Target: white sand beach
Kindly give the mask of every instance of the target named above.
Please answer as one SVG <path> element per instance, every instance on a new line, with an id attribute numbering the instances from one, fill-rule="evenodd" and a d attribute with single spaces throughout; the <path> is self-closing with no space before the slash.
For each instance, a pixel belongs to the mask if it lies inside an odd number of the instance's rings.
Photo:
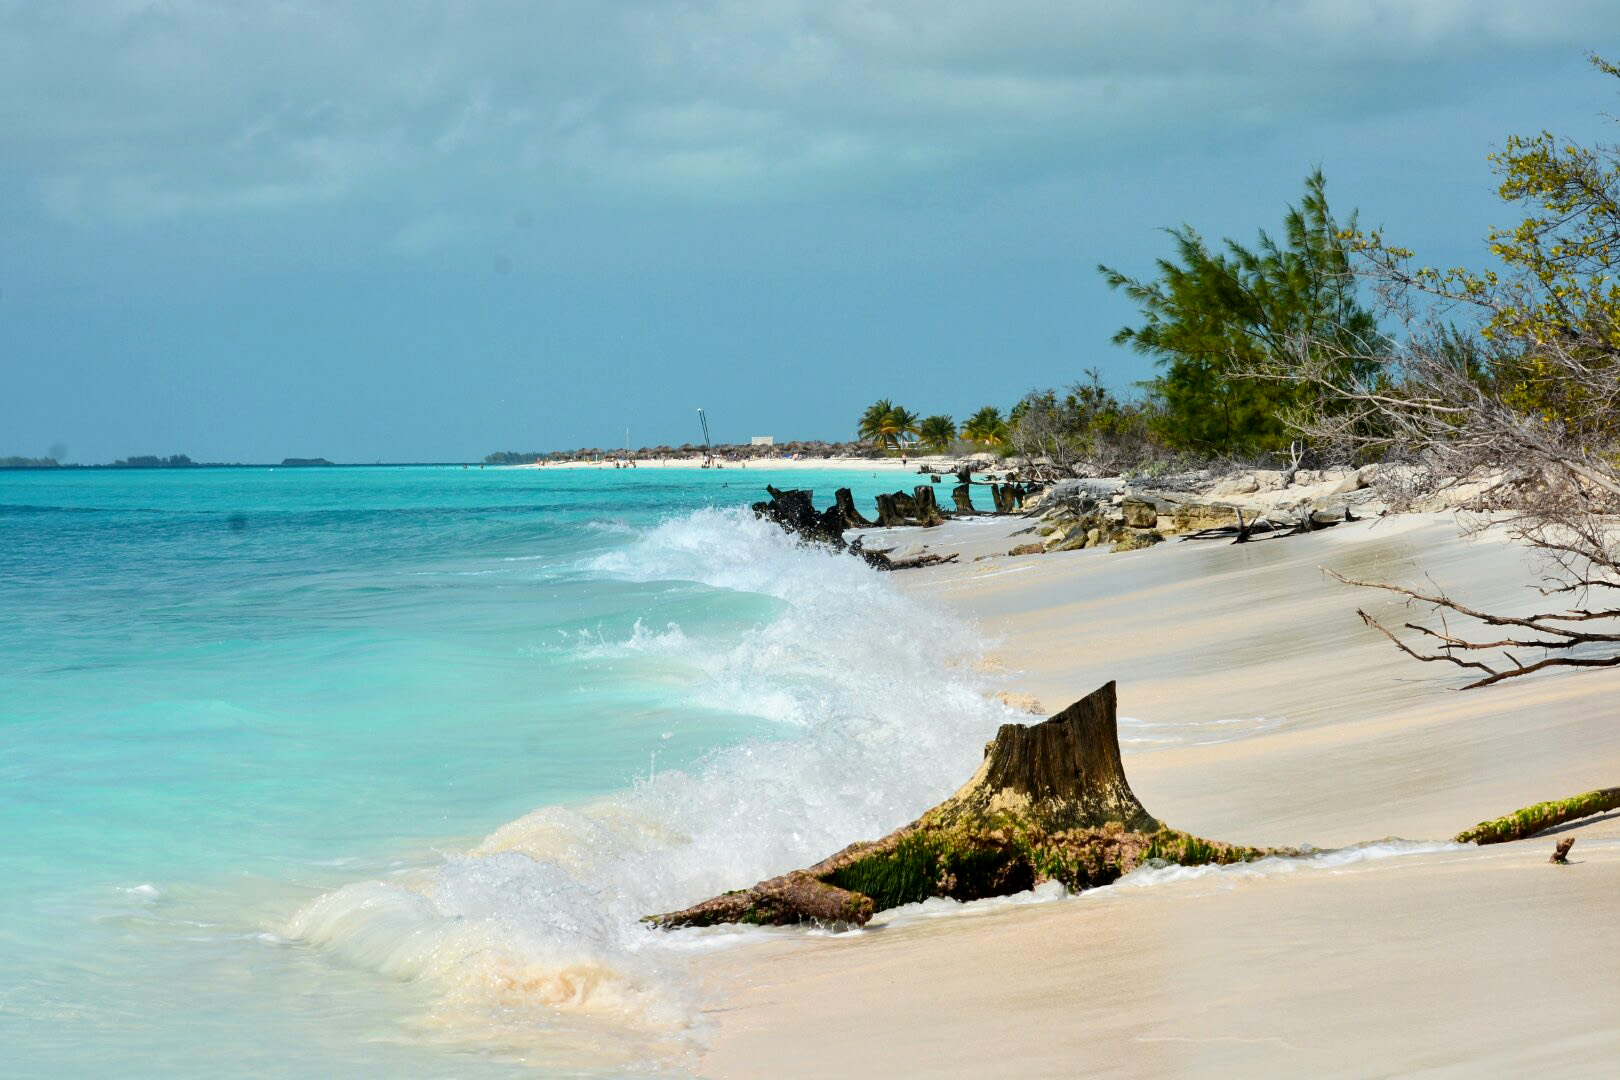
<path id="1" fill-rule="evenodd" d="M 1245 545 L 1173 542 L 1130 554 L 1093 550 L 972 560 L 1019 543 L 1017 518 L 960 521 L 904 539 L 963 553 L 961 562 L 897 576 L 904 586 L 979 623 L 1014 689 L 1032 694 L 1050 714 L 1110 679 L 1118 680 L 1124 766 L 1141 801 L 1162 820 L 1207 837 L 1251 844 L 1336 846 L 1402 838 L 1355 854 L 1209 870 L 1152 872 L 1086 895 L 1031 906 L 995 902 L 936 918 L 898 912 L 850 935 L 783 933 L 776 942 L 707 957 L 701 971 L 714 996 L 699 1070 L 708 1077 L 915 1076 L 1609 1076 L 1620 1052 L 1620 815 L 1598 816 L 1560 830 L 1577 838 L 1570 866 L 1550 866 L 1551 836 L 1483 848 L 1445 844 L 1459 829 L 1535 802 L 1620 783 L 1620 671 L 1545 674 L 1467 692 L 1453 667 L 1408 660 L 1356 617 L 1357 605 L 1400 615 L 1383 595 L 1339 584 L 1318 568 L 1410 583 L 1429 577 L 1462 599 L 1500 607 L 1533 604 L 1535 575 L 1523 552 L 1498 540 L 1464 541 L 1448 516 L 1414 515 L 1346 524 L 1324 533 Z"/>
<path id="2" fill-rule="evenodd" d="M 937 468 L 953 465 L 961 459 L 933 456 L 912 457 L 903 461 L 899 458 L 835 457 L 824 458 L 808 457 L 767 457 L 721 462 L 720 467 L 725 469 L 841 471 L 870 469 L 874 471 L 915 474 L 925 464 Z M 615 469 L 614 460 L 603 461 L 579 460 L 523 464 L 499 467 L 519 469 Z M 700 469 L 705 467 L 702 458 L 686 457 L 672 457 L 665 459 L 638 460 L 635 467 L 645 469 Z"/>

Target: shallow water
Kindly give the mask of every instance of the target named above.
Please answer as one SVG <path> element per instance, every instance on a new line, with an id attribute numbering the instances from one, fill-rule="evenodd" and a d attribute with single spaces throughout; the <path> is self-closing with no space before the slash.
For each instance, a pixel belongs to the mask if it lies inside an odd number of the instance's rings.
<path id="1" fill-rule="evenodd" d="M 893 474 L 375 469 L 0 473 L 0 817 L 9 845 L 0 892 L 0 1036 L 17 1075 L 519 1075 L 681 1070 L 695 1005 L 678 974 L 687 951 L 724 945 L 733 935 L 649 935 L 635 919 L 805 861 L 906 821 L 965 775 L 1006 710 L 987 699 L 973 634 L 853 561 L 803 550 L 733 508 L 758 496 L 761 484 L 855 488 L 858 499 L 911 481 Z"/>

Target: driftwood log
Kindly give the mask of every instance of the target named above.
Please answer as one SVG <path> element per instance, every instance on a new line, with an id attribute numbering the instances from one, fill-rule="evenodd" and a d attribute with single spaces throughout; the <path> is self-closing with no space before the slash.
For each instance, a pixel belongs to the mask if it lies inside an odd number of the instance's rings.
<path id="1" fill-rule="evenodd" d="M 1018 893 L 1052 879 L 1075 891 L 1108 884 L 1151 859 L 1183 864 L 1227 863 L 1295 852 L 1237 846 L 1205 840 L 1167 827 L 1150 815 L 1131 790 L 1123 771 L 1117 738 L 1115 685 L 1111 682 L 1046 721 L 1033 725 L 1004 724 L 986 749 L 983 763 L 969 782 L 948 799 L 882 840 L 855 843 L 817 864 L 708 899 L 683 910 L 645 917 L 644 922 L 663 929 L 739 922 L 778 925 L 805 922 L 865 924 L 875 912 L 939 896 L 965 901 Z"/>

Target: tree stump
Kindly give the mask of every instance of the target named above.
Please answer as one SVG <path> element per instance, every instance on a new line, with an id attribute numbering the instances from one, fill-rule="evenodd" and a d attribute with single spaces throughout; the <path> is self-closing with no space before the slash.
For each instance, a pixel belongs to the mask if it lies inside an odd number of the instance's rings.
<path id="1" fill-rule="evenodd" d="M 813 508 L 812 491 L 799 489 L 779 490 L 767 485 L 766 490 L 772 497 L 769 502 L 759 502 L 752 505 L 754 513 L 807 540 L 843 546 L 842 534 L 846 528 L 842 512 L 835 506 L 819 513 Z"/>
<path id="2" fill-rule="evenodd" d="M 952 495 L 957 514 L 976 514 L 977 512 L 972 505 L 970 487 L 969 483 L 963 483 L 956 486 L 952 491 Z"/>
<path id="3" fill-rule="evenodd" d="M 939 509 L 933 489 L 927 485 L 917 485 L 914 491 L 913 501 L 916 507 L 918 524 L 929 527 L 941 525 L 945 520 Z"/>
<path id="4" fill-rule="evenodd" d="M 912 823 L 880 840 L 853 844 L 817 864 L 706 900 L 680 911 L 648 916 L 642 921 L 659 928 L 673 928 L 727 923 L 784 924 L 804 922 L 864 924 L 875 912 L 937 896 L 965 901 L 1012 894 L 1053 879 L 1076 891 L 1108 884 L 1150 859 L 1189 865 L 1243 861 L 1284 852 L 1210 842 L 1166 827 L 1151 816 L 1132 792 L 1124 773 L 1117 740 L 1115 686 L 1112 681 L 1046 721 L 1034 725 L 1004 724 L 987 748 L 980 769 L 959 791 Z"/>
<path id="5" fill-rule="evenodd" d="M 893 494 L 877 494 L 876 501 L 877 523 L 879 527 L 886 528 L 898 527 L 908 524 L 907 520 L 898 507 Z"/>
<path id="6" fill-rule="evenodd" d="M 870 527 L 873 523 L 864 517 L 856 508 L 849 488 L 838 488 L 835 493 L 835 505 L 842 517 L 846 528 Z"/>

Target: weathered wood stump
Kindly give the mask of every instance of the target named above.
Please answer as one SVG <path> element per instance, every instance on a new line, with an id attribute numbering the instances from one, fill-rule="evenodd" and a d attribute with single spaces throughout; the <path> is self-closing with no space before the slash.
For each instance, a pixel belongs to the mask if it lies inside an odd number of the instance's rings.
<path id="1" fill-rule="evenodd" d="M 893 494 L 880 494 L 875 497 L 876 504 L 877 526 L 884 528 L 890 528 L 909 524 L 897 506 Z"/>
<path id="2" fill-rule="evenodd" d="M 918 524 L 927 527 L 937 526 L 944 523 L 944 518 L 940 510 L 932 487 L 927 485 L 917 485 L 914 491 L 913 501 L 915 505 Z"/>
<path id="3" fill-rule="evenodd" d="M 952 496 L 957 514 L 976 514 L 977 510 L 972 506 L 970 484 L 964 483 L 953 488 Z"/>
<path id="4" fill-rule="evenodd" d="M 835 493 L 835 505 L 842 517 L 846 528 L 870 527 L 873 523 L 864 517 L 855 506 L 850 488 L 838 488 Z"/>
<path id="5" fill-rule="evenodd" d="M 789 531 L 809 540 L 843 546 L 842 535 L 845 529 L 842 512 L 835 506 L 819 513 L 813 508 L 812 491 L 799 489 L 781 490 L 767 485 L 766 490 L 772 497 L 769 502 L 758 502 L 751 505 L 755 514 L 772 521 Z"/>
<path id="6" fill-rule="evenodd" d="M 1016 893 L 1054 879 L 1073 891 L 1105 885 L 1152 858 L 1187 865 L 1244 861 L 1282 852 L 1210 842 L 1166 827 L 1151 816 L 1132 792 L 1123 770 L 1117 741 L 1115 687 L 1112 681 L 1046 721 L 1032 725 L 1004 724 L 987 748 L 980 769 L 959 791 L 912 823 L 880 840 L 853 844 L 817 864 L 706 900 L 686 909 L 644 918 L 649 925 L 672 928 L 736 922 L 779 925 L 802 922 L 864 924 L 875 912 L 937 896 L 965 901 Z"/>

